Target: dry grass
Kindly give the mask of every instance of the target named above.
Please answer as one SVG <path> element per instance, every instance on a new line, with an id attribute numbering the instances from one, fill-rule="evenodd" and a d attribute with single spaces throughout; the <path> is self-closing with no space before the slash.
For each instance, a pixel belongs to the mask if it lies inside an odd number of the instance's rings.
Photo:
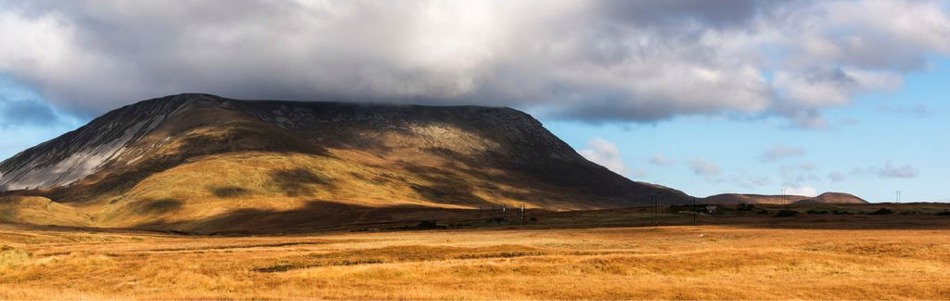
<path id="1" fill-rule="evenodd" d="M 141 232 L 108 232 L 46 227 L 0 225 L 0 299 L 511 299 L 950 299 L 950 231 L 947 222 L 933 222 L 932 229 L 898 230 L 771 229 L 736 226 L 673 226 L 654 228 L 563 229 L 495 229 L 313 234 L 297 236 L 221 237 L 174 236 Z"/>
<path id="2" fill-rule="evenodd" d="M 0 223 L 4 222 L 9 223 L 38 223 L 58 225 L 83 226 L 89 225 L 91 221 L 91 217 L 77 209 L 66 204 L 57 203 L 47 198 L 38 197 L 0 196 Z"/>

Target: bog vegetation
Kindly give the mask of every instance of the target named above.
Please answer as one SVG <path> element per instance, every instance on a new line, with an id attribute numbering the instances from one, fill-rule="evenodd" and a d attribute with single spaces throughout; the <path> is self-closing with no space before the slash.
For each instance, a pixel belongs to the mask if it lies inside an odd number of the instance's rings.
<path id="1" fill-rule="evenodd" d="M 749 217 L 711 226 L 712 218 L 702 220 L 706 225 L 583 227 L 591 221 L 629 216 L 629 212 L 581 212 L 544 215 L 536 225 L 404 230 L 358 229 L 337 232 L 264 236 L 207 236 L 115 230 L 0 224 L 0 299 L 486 299 L 949 299 L 950 291 L 950 220 L 946 216 L 804 214 L 785 218 L 754 213 Z"/>

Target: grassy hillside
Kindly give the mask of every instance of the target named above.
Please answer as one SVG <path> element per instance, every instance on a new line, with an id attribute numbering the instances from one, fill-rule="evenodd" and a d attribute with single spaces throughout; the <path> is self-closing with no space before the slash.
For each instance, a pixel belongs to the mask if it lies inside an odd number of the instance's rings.
<path id="1" fill-rule="evenodd" d="M 472 166 L 431 154 L 398 156 L 399 160 L 360 151 L 331 149 L 325 154 L 284 153 L 247 151 L 197 157 L 169 169 L 149 174 L 121 193 L 87 194 L 82 201 L 55 205 L 75 208 L 95 218 L 91 225 L 99 227 L 127 227 L 151 229 L 207 232 L 292 228 L 308 227 L 317 228 L 358 223 L 386 222 L 401 219 L 400 212 L 424 209 L 474 209 L 504 206 L 565 210 L 595 208 L 601 203 L 585 201 L 584 194 L 571 194 L 531 177 L 490 167 Z M 51 223 L 38 216 L 33 222 L 39 224 Z"/>
<path id="2" fill-rule="evenodd" d="M 29 223 L 45 225 L 78 226 L 87 226 L 93 223 L 93 216 L 81 211 L 70 205 L 57 203 L 47 198 L 42 197 L 20 196 L 0 196 L 0 223 Z"/>

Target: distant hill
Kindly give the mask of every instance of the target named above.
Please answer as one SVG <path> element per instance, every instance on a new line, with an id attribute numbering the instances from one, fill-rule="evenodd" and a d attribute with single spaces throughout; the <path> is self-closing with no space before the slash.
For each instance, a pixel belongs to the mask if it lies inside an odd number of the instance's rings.
<path id="1" fill-rule="evenodd" d="M 537 207 L 555 210 L 617 208 L 652 204 L 651 195 L 660 194 L 662 203 L 685 203 L 689 197 L 680 191 L 657 185 L 631 181 L 583 158 L 529 115 L 510 108 L 467 106 L 449 107 L 322 102 L 244 101 L 203 94 L 182 94 L 144 101 L 109 112 L 80 128 L 22 152 L 0 163 L 0 189 L 7 195 L 36 195 L 52 200 L 52 204 L 69 204 L 90 217 L 90 226 L 217 230 L 280 224 L 289 227 L 314 224 L 349 223 L 357 220 L 390 219 L 387 209 L 422 208 L 484 208 L 503 205 Z"/>
<path id="2" fill-rule="evenodd" d="M 802 200 L 795 203 L 797 204 L 866 204 L 870 203 L 863 199 L 851 194 L 834 192 L 827 192 L 829 193 L 824 193 L 816 197 Z"/>
<path id="3" fill-rule="evenodd" d="M 798 195 L 768 195 L 746 194 L 720 194 L 701 199 L 701 202 L 707 204 L 729 205 L 748 204 L 770 204 L 774 205 L 787 204 L 868 204 L 868 202 L 856 196 L 845 193 L 828 192 L 815 197 L 802 196 Z"/>

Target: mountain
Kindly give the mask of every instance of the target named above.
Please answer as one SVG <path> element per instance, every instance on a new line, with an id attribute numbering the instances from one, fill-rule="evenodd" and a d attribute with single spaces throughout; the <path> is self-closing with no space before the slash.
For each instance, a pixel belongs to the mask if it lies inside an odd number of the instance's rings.
<path id="1" fill-rule="evenodd" d="M 390 213 L 412 208 L 471 209 L 505 205 L 556 210 L 614 208 L 652 204 L 652 195 L 658 194 L 663 203 L 685 203 L 689 197 L 680 191 L 652 184 L 631 181 L 583 158 L 529 115 L 510 108 L 470 106 L 449 107 L 325 102 L 242 101 L 204 94 L 182 94 L 139 102 L 110 112 L 76 130 L 22 152 L 0 163 L 0 189 L 7 195 L 43 196 L 59 204 L 69 204 L 91 217 L 89 226 L 216 230 L 260 226 L 258 222 L 266 220 L 287 226 L 395 219 Z"/>
<path id="2" fill-rule="evenodd" d="M 868 202 L 856 196 L 845 193 L 828 192 L 815 197 L 802 196 L 798 195 L 769 195 L 747 194 L 720 194 L 701 199 L 699 200 L 705 204 L 729 205 L 748 204 L 797 205 L 826 204 L 867 204 Z"/>
<path id="3" fill-rule="evenodd" d="M 792 204 L 801 200 L 807 199 L 809 197 L 794 195 L 771 195 L 745 194 L 725 193 L 727 194 L 719 194 L 700 199 L 698 201 L 704 204 L 727 205 L 750 204 Z"/>
<path id="4" fill-rule="evenodd" d="M 809 204 L 866 204 L 870 203 L 861 198 L 851 194 L 845 193 L 831 192 L 827 192 L 813 198 L 804 199 L 797 202 L 794 204 L 802 204 L 800 205 Z"/>

